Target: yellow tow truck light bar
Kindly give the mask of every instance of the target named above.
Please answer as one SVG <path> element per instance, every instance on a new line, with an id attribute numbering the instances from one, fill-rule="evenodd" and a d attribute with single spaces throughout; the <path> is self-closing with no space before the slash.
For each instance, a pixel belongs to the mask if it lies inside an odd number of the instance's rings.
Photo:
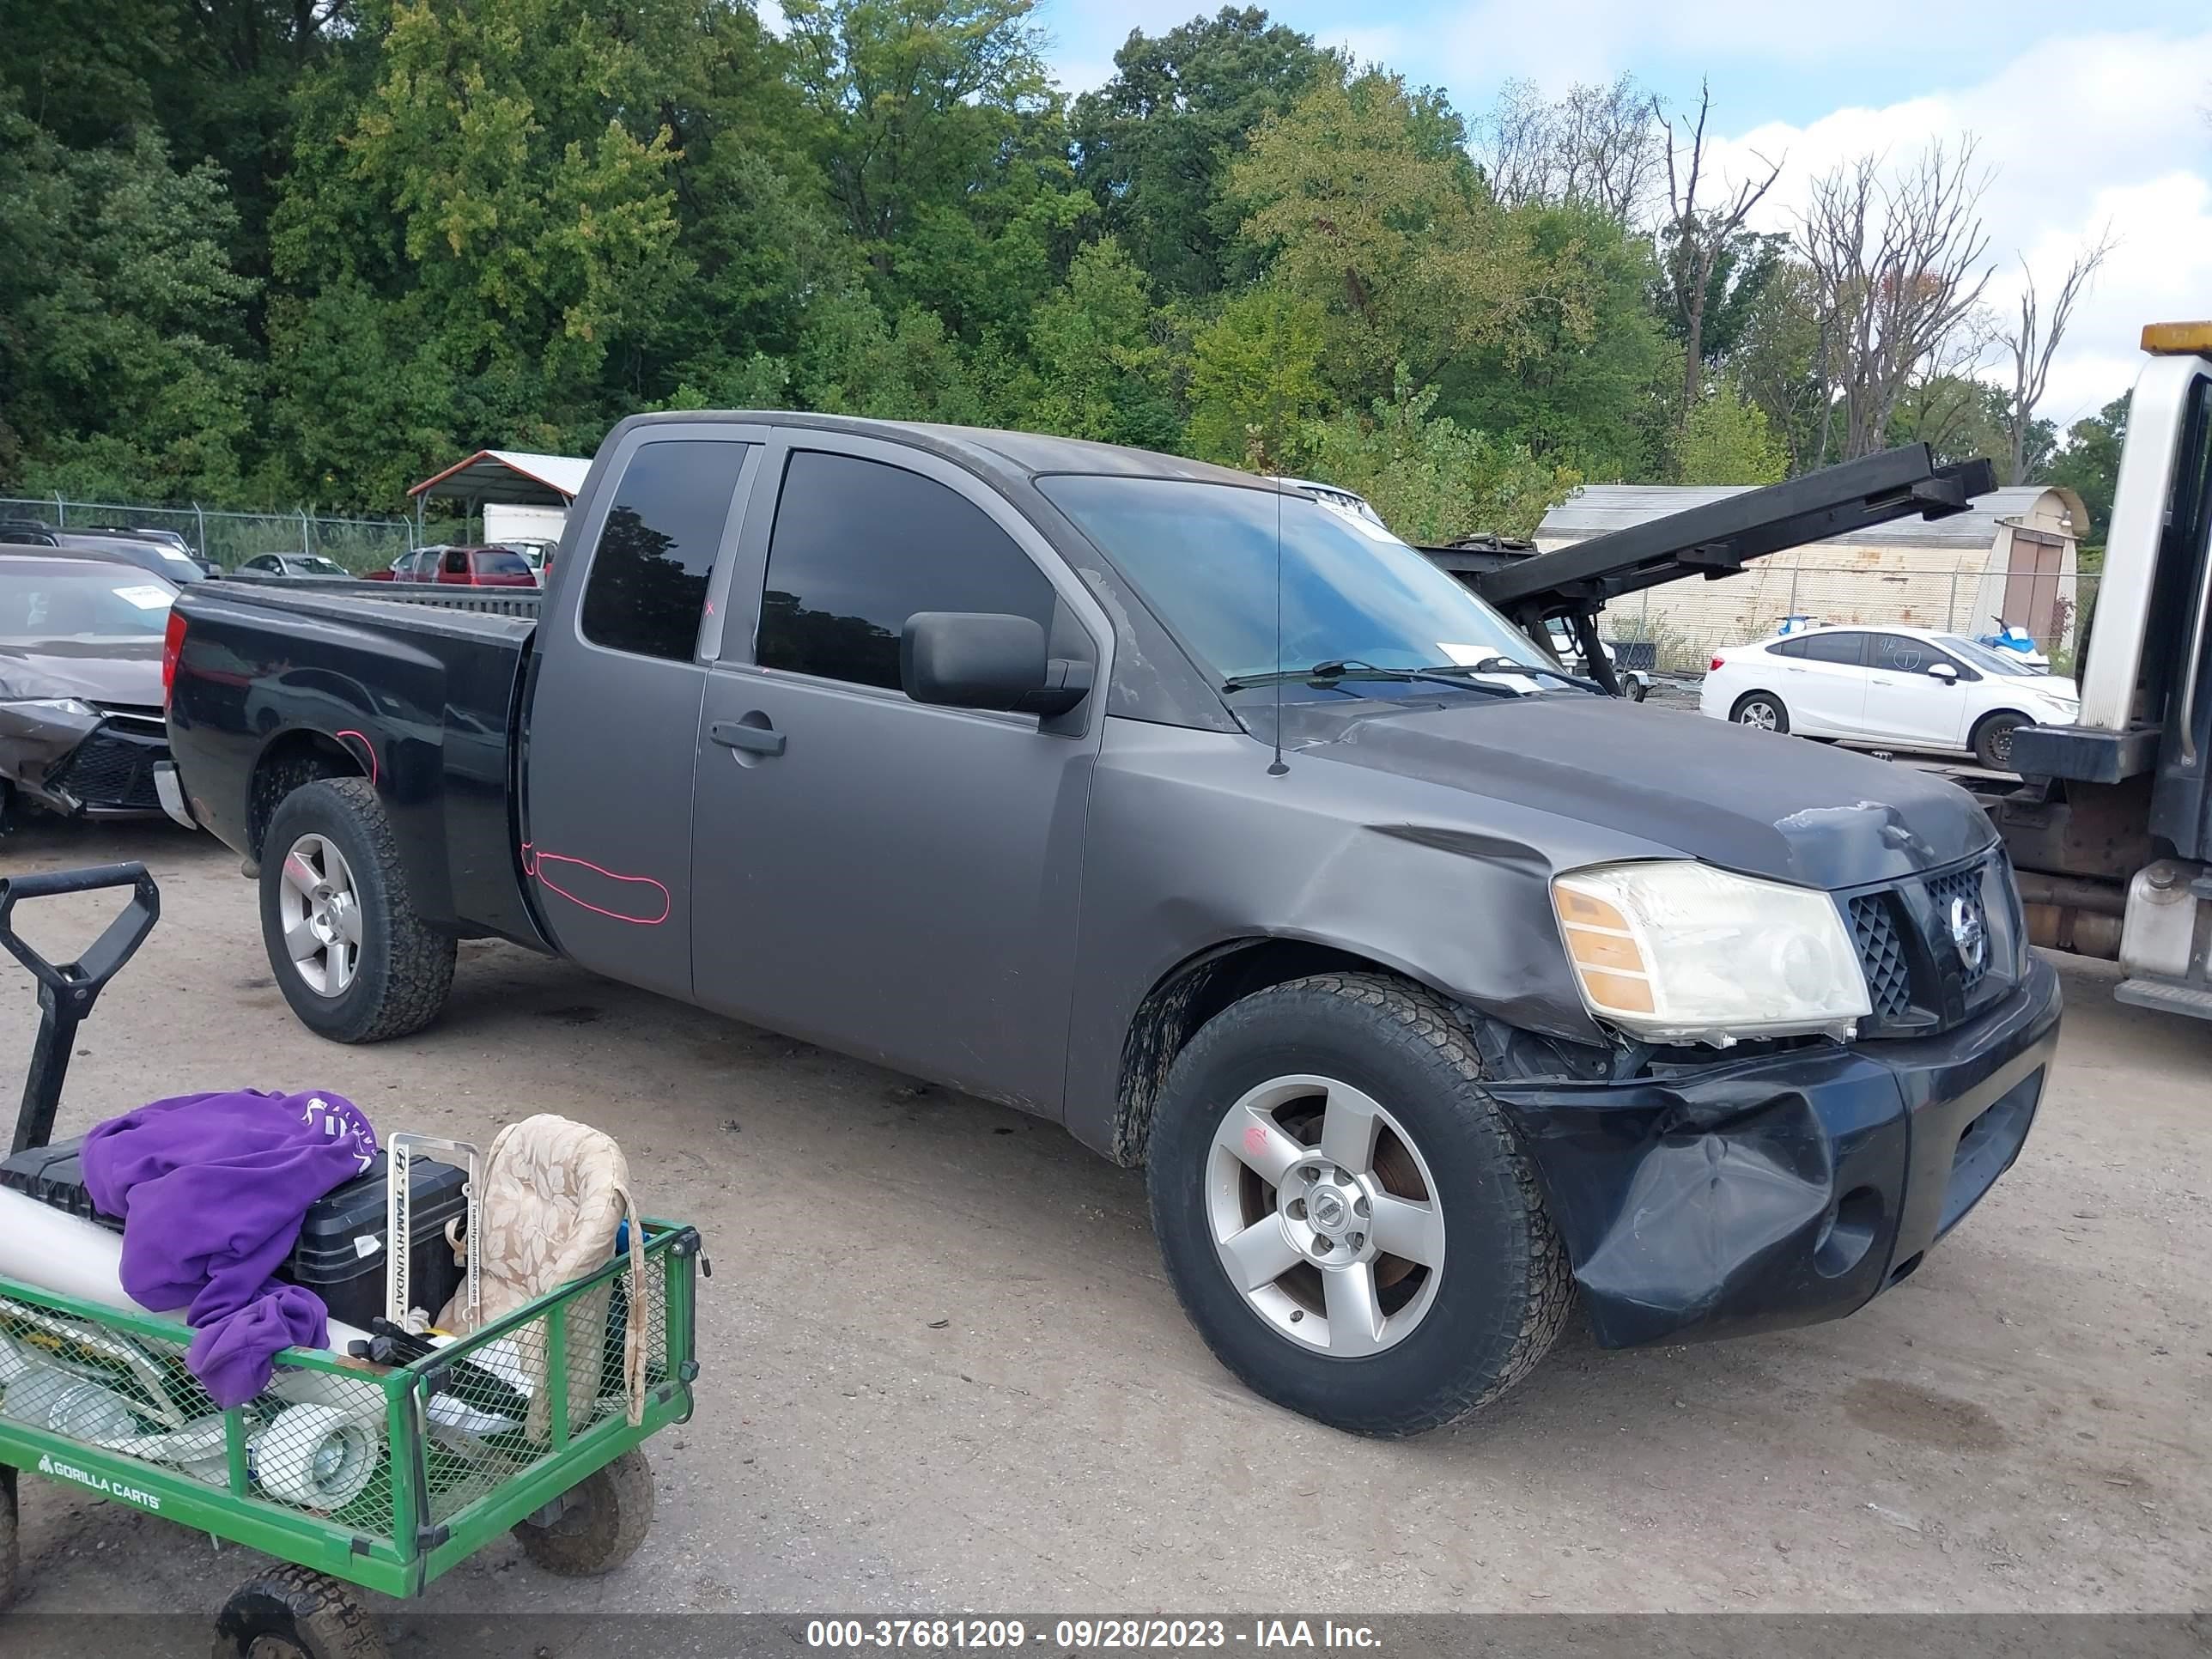
<path id="1" fill-rule="evenodd" d="M 2148 354 L 2163 356 L 2172 355 L 2212 356 L 2212 319 L 2147 325 L 2141 334 L 2141 349 Z"/>

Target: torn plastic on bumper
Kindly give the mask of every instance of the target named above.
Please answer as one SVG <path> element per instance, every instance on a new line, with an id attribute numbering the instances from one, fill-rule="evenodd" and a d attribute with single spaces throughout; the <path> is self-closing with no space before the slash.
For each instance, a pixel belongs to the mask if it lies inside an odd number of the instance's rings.
<path id="1" fill-rule="evenodd" d="M 65 814 L 77 811 L 82 804 L 63 791 L 49 787 L 47 779 L 58 774 L 79 744 L 100 725 L 103 716 L 96 710 L 70 699 L 0 702 L 0 778 L 14 784 L 32 799 Z"/>
<path id="2" fill-rule="evenodd" d="M 1903 1276 L 2009 1165 L 2027 1133 L 2055 1045 L 2060 1000 L 2055 971 L 2037 962 L 2021 993 L 1987 1014 L 1947 1035 L 1909 1041 L 1806 1048 L 1674 1077 L 1606 1082 L 1501 1080 L 1488 1086 L 1528 1147 L 1600 1342 L 1610 1346 L 1739 1334 L 1844 1316 Z"/>

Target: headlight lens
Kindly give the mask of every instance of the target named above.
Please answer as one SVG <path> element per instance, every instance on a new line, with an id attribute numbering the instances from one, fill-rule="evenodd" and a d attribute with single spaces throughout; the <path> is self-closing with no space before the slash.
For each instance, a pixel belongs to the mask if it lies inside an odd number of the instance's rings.
<path id="1" fill-rule="evenodd" d="M 0 698 L 0 706 L 40 713 L 56 714 L 79 718 L 94 718 L 97 712 L 79 699 L 62 697 L 58 698 Z"/>
<path id="2" fill-rule="evenodd" d="M 1868 987 L 1836 902 L 1823 892 L 1735 875 L 1689 861 L 1650 861 L 1595 866 L 1559 875 L 1551 884 L 1554 906 L 1583 999 L 1593 1015 L 1644 1038 L 1662 1042 L 1701 1042 L 1724 1047 L 1741 1037 L 1823 1032 L 1842 1037 L 1871 1011 Z"/>

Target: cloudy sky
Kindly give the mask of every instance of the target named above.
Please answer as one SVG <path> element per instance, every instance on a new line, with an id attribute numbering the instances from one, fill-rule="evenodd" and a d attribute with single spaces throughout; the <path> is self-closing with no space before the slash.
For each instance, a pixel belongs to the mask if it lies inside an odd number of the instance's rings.
<path id="1" fill-rule="evenodd" d="M 1983 204 L 1995 274 L 1989 298 L 1999 308 L 2014 304 L 2021 257 L 2053 288 L 2081 239 L 2108 225 L 2118 244 L 2063 349 L 2041 412 L 2063 426 L 2127 388 L 2136 370 L 2135 338 L 2143 321 L 2212 316 L 2212 7 L 2200 0 L 1286 0 L 1268 8 L 1277 19 L 1448 90 L 1462 111 L 1479 115 L 1507 78 L 1528 77 L 1551 93 L 1628 71 L 1674 104 L 1694 100 L 1700 76 L 1711 77 L 1715 128 L 1734 152 L 1787 158 L 1766 228 L 1787 228 L 1813 175 L 1873 149 L 1905 158 L 1931 137 L 1975 132 L 1996 175 Z M 1113 52 L 1133 27 L 1157 33 L 1201 9 L 1190 0 L 1046 0 L 1041 12 L 1062 85 L 1078 92 L 1111 76 Z"/>

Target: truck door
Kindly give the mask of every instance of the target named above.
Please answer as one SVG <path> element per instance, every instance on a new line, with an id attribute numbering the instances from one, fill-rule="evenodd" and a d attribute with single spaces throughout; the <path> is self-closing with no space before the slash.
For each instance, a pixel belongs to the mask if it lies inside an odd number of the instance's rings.
<path id="1" fill-rule="evenodd" d="M 526 879 L 545 931 L 563 953 L 597 973 L 677 996 L 690 997 L 690 807 L 700 707 L 706 678 L 702 654 L 720 641 L 714 586 L 723 546 L 736 537 L 744 494 L 767 432 L 759 427 L 690 422 L 648 425 L 624 435 L 581 499 L 590 517 L 573 526 L 567 560 L 546 601 L 532 665 L 520 769 L 525 785 L 521 856 Z"/>
<path id="2" fill-rule="evenodd" d="M 1044 625 L 1054 655 L 1086 657 L 1103 680 L 1110 635 L 1102 611 L 1031 526 L 992 490 L 960 468 L 914 447 L 843 434 L 792 431 L 767 453 L 740 550 L 750 615 L 741 612 L 735 586 L 720 659 L 711 666 L 700 723 L 693 845 L 693 952 L 698 1001 L 769 1028 L 1049 1112 L 1059 1106 L 1072 988 L 1084 818 L 1103 726 L 1103 694 L 1058 720 L 917 705 L 899 689 L 899 641 L 907 617 L 925 610 L 1013 613 Z"/>

